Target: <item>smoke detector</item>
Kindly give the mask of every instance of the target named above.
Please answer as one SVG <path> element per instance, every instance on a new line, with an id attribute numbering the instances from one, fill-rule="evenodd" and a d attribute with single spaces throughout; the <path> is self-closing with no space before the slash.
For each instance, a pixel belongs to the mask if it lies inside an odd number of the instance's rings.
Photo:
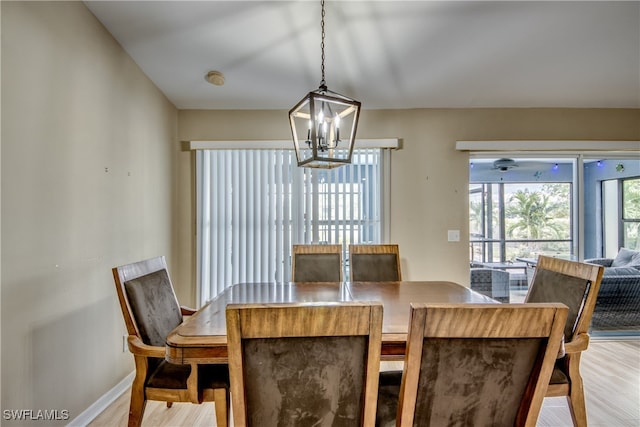
<path id="1" fill-rule="evenodd" d="M 222 72 L 218 71 L 209 71 L 205 77 L 206 81 L 207 81 L 212 84 L 217 86 L 221 86 L 224 85 L 225 79 L 224 75 Z"/>

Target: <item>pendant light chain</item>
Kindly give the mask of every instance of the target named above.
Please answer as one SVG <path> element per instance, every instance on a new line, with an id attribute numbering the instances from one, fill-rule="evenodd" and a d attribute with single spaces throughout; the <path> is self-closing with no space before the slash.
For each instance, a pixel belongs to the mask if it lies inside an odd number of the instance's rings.
<path id="1" fill-rule="evenodd" d="M 319 88 L 310 92 L 289 111 L 289 117 L 298 166 L 302 167 L 321 168 L 331 169 L 342 165 L 351 163 L 354 149 L 355 138 L 361 106 L 361 102 L 332 91 L 327 88 L 325 77 L 325 0 L 321 0 L 321 80 Z"/>
<path id="2" fill-rule="evenodd" d="M 324 44 L 325 36 L 325 25 L 324 21 L 325 15 L 325 1 L 321 0 L 321 59 L 321 73 L 322 77 L 320 85 L 320 88 L 326 90 L 325 71 L 325 42 Z"/>

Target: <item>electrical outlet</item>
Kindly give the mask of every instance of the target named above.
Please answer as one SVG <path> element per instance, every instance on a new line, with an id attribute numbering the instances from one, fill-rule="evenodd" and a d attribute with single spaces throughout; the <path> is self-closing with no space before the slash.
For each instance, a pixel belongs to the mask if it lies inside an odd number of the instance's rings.
<path id="1" fill-rule="evenodd" d="M 460 231 L 458 230 L 448 230 L 448 241 L 451 242 L 459 242 L 460 240 Z"/>
<path id="2" fill-rule="evenodd" d="M 123 335 L 122 338 L 122 350 L 125 354 L 128 350 L 128 348 L 127 335 Z"/>

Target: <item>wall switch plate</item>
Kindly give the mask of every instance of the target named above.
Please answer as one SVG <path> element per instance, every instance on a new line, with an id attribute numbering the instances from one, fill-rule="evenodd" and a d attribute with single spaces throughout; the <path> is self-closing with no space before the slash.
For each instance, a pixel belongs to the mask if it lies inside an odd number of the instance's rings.
<path id="1" fill-rule="evenodd" d="M 460 231 L 458 230 L 448 230 L 448 241 L 451 242 L 459 242 L 460 240 Z"/>

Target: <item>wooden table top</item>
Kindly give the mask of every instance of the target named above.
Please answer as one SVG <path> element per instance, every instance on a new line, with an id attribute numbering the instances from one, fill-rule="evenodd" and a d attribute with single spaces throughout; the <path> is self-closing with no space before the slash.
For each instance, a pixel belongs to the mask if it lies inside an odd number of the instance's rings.
<path id="1" fill-rule="evenodd" d="M 188 318 L 167 337 L 166 358 L 171 363 L 227 363 L 225 311 L 227 304 L 236 303 L 337 302 L 348 301 L 379 301 L 383 303 L 383 330 L 381 355 L 383 360 L 403 360 L 409 317 L 409 304 L 413 302 L 454 303 L 496 303 L 492 299 L 453 282 L 441 281 L 404 281 L 400 282 L 286 283 L 243 283 L 234 285 L 197 311 L 194 315 Z"/>

